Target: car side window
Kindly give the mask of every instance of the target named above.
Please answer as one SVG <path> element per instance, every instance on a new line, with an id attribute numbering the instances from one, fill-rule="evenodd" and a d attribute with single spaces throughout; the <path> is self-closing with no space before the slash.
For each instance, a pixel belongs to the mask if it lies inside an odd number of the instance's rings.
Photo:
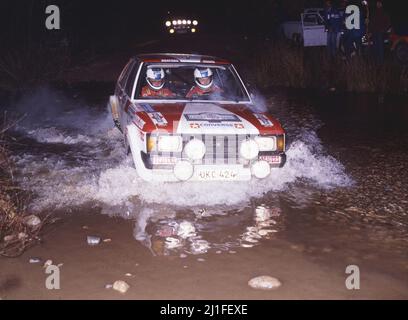
<path id="1" fill-rule="evenodd" d="M 120 86 L 120 87 L 124 88 L 126 83 L 127 77 L 128 79 L 129 72 L 134 64 L 134 60 L 130 60 L 123 70 L 119 77 L 118 82 Z"/>
<path id="2" fill-rule="evenodd" d="M 132 98 L 132 93 L 133 87 L 135 82 L 136 74 L 138 70 L 139 65 L 136 63 L 135 62 L 131 68 L 129 75 L 126 82 L 125 91 L 127 95 L 131 98 Z"/>

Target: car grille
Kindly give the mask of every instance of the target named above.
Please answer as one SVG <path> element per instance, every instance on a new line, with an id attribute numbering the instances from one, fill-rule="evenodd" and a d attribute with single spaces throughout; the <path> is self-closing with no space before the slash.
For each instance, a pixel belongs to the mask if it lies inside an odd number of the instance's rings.
<path id="1" fill-rule="evenodd" d="M 206 148 L 206 152 L 201 164 L 236 164 L 240 163 L 240 156 L 239 149 L 242 141 L 246 139 L 249 135 L 183 135 L 183 149 L 186 144 L 191 140 L 195 138 L 199 139 L 205 143 Z M 187 158 L 183 150 L 181 154 L 181 158 Z"/>

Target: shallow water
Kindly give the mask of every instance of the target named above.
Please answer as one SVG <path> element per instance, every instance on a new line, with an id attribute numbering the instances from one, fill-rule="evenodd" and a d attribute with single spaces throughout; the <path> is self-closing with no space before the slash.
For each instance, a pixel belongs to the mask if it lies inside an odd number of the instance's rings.
<path id="1" fill-rule="evenodd" d="M 122 217 L 134 221 L 133 239 L 141 242 L 155 255 L 183 256 L 209 253 L 234 253 L 236 248 L 251 248 L 257 246 L 273 246 L 274 239 L 285 239 L 294 243 L 293 249 L 307 253 L 314 259 L 331 262 L 325 257 L 337 255 L 339 260 L 368 259 L 381 260 L 385 252 L 392 257 L 383 267 L 387 269 L 390 265 L 406 271 L 407 253 L 407 187 L 406 183 L 407 133 L 402 120 L 407 115 L 405 109 L 390 102 L 392 110 L 386 105 L 378 105 L 367 111 L 371 98 L 317 95 L 277 90 L 266 93 L 259 100 L 281 121 L 287 132 L 287 163 L 284 168 L 274 170 L 268 179 L 232 183 L 148 183 L 141 180 L 133 169 L 131 157 L 125 154 L 121 135 L 114 127 L 104 102 L 100 91 L 95 99 L 86 87 L 61 91 L 54 88 L 42 88 L 24 98 L 10 108 L 17 114 L 27 114 L 14 131 L 17 142 L 13 147 L 13 157 L 17 166 L 16 176 L 25 188 L 34 191 L 29 210 L 37 212 L 83 212 L 96 209 L 103 214 Z"/>

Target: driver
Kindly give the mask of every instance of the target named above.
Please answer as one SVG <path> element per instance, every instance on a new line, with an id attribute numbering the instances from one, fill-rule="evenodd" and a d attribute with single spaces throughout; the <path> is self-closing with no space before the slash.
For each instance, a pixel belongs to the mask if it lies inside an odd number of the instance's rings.
<path id="1" fill-rule="evenodd" d="M 222 92 L 222 89 L 217 86 L 213 81 L 213 74 L 210 68 L 195 68 L 194 73 L 195 85 L 190 89 L 185 98 L 191 98 L 194 96 L 199 96 Z"/>
<path id="2" fill-rule="evenodd" d="M 175 93 L 173 93 L 169 88 L 164 88 L 165 82 L 165 71 L 161 68 L 156 68 L 152 67 L 147 69 L 146 74 L 146 79 L 147 85 L 144 86 L 141 91 L 141 97 L 175 97 Z"/>

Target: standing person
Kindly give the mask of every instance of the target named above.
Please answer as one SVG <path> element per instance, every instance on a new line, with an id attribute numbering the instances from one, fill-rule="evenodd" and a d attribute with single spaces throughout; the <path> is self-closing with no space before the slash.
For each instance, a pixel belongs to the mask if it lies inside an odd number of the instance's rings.
<path id="1" fill-rule="evenodd" d="M 374 11 L 370 20 L 369 28 L 372 34 L 373 40 L 373 52 L 377 63 L 382 64 L 384 61 L 384 37 L 391 24 L 390 19 L 386 12 L 385 12 L 383 8 L 383 4 L 382 0 L 376 0 L 376 7 Z"/>
<path id="2" fill-rule="evenodd" d="M 327 47 L 330 58 L 335 58 L 337 51 L 337 39 L 342 27 L 342 21 L 341 16 L 339 12 L 332 4 L 332 0 L 326 0 L 325 13 L 325 23 L 327 35 Z"/>

